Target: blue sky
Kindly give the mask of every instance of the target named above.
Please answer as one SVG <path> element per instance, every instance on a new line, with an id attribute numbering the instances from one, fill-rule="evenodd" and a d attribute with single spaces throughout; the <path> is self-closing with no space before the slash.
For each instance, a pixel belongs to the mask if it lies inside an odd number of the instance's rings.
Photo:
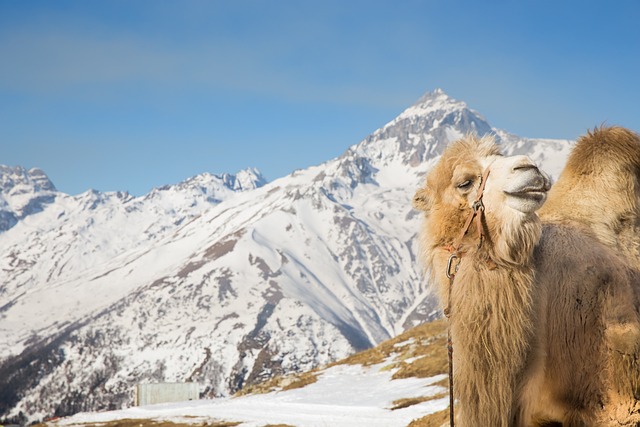
<path id="1" fill-rule="evenodd" d="M 270 180 L 335 157 L 392 119 L 426 92 L 439 88 L 480 112 L 492 125 L 522 136 L 573 139 L 600 123 L 619 124 L 640 132 L 640 1 L 475 1 L 441 0 L 345 1 L 234 0 L 38 1 L 0 0 L 0 164 L 42 168 L 60 190 L 74 195 L 91 188 L 106 191 L 123 190 L 140 196 L 154 187 L 177 182 L 202 172 L 229 173 L 255 166 Z"/>

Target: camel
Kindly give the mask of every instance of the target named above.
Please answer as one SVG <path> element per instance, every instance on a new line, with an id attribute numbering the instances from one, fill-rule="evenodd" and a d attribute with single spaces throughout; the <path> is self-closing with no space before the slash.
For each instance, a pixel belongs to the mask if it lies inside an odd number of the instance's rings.
<path id="1" fill-rule="evenodd" d="M 630 130 L 617 126 L 607 127 L 603 126 L 588 132 L 577 141 L 558 180 L 548 194 L 547 200 L 538 213 L 543 221 L 560 222 L 568 222 L 575 226 L 580 226 L 590 229 L 601 242 L 623 254 L 634 267 L 640 268 L 640 136 Z"/>
<path id="2" fill-rule="evenodd" d="M 640 270 L 640 135 L 619 126 L 606 127 L 601 126 L 581 137 L 573 149 L 559 178 L 548 194 L 547 200 L 538 213 L 543 222 L 566 224 L 576 227 L 581 227 L 624 258 L 635 271 Z M 611 354 L 609 368 L 613 377 L 629 369 L 640 372 L 640 365 L 634 351 L 629 349 L 625 352 L 618 351 Z M 640 394 L 636 378 L 635 383 L 626 383 L 626 388 L 613 393 L 610 400 L 617 403 L 618 409 L 623 414 L 616 417 L 622 418 L 630 406 L 635 406 Z M 608 333 L 611 339 L 618 336 L 628 342 L 635 342 L 627 335 L 630 331 L 610 327 Z M 636 312 L 640 305 L 635 294 Z"/>
<path id="3" fill-rule="evenodd" d="M 480 138 L 470 135 L 449 145 L 426 179 L 426 185 L 415 193 L 414 206 L 426 213 L 420 234 L 422 258 L 429 271 L 438 296 L 450 317 L 450 329 L 454 347 L 454 375 L 458 425 L 468 427 L 489 426 L 640 426 L 640 374 L 636 363 L 640 355 L 640 321 L 637 308 L 640 273 L 585 226 L 577 226 L 554 210 L 556 220 L 541 220 L 536 211 L 544 205 L 551 180 L 525 156 L 504 157 L 491 137 Z"/>

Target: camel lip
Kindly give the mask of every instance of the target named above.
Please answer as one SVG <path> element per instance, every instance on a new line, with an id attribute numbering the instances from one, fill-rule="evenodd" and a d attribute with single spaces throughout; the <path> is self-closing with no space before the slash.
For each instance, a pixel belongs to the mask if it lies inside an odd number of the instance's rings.
<path id="1" fill-rule="evenodd" d="M 531 188 L 526 188 L 518 190 L 513 192 L 505 191 L 508 196 L 516 197 L 520 198 L 533 199 L 539 200 L 545 197 L 548 189 L 544 188 L 535 187 L 529 187 Z"/>

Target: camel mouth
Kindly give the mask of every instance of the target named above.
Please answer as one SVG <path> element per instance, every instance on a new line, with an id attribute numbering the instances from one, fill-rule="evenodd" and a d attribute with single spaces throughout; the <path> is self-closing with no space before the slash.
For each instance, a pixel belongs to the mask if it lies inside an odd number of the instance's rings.
<path id="1" fill-rule="evenodd" d="M 545 185 L 541 187 L 534 186 L 528 187 L 523 188 L 516 191 L 505 191 L 505 194 L 512 197 L 516 197 L 530 199 L 541 199 L 545 198 L 549 188 Z"/>
<path id="2" fill-rule="evenodd" d="M 505 188 L 503 188 L 504 193 L 509 197 L 532 201 L 543 202 L 546 198 L 547 193 L 551 187 L 550 179 L 535 166 L 528 165 L 514 169 L 523 172 L 520 176 L 515 179 Z"/>
<path id="3" fill-rule="evenodd" d="M 513 185 L 512 188 L 503 189 L 504 194 L 507 196 L 507 203 L 513 208 L 524 213 L 530 213 L 540 208 L 545 201 L 550 187 L 550 181 L 543 175 L 538 175 L 533 179 L 527 180 L 519 184 Z"/>
<path id="4" fill-rule="evenodd" d="M 532 201 L 541 202 L 545 199 L 547 194 L 547 190 L 541 189 L 530 189 L 530 190 L 515 192 L 506 192 L 504 193 L 510 197 L 513 197 Z"/>

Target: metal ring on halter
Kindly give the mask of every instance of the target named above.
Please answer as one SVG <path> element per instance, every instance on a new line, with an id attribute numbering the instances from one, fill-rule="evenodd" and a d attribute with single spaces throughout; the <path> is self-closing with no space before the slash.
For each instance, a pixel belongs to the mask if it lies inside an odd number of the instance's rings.
<path id="1" fill-rule="evenodd" d="M 484 206 L 482 200 L 478 200 L 474 202 L 472 206 L 473 212 L 476 213 L 480 210 L 484 210 Z"/>
<path id="2" fill-rule="evenodd" d="M 454 276 L 458 269 L 458 264 L 456 265 L 455 270 L 453 274 L 451 274 L 451 267 L 454 259 L 458 259 L 458 256 L 454 254 L 451 254 L 448 260 L 446 270 L 446 275 L 448 279 L 450 279 Z"/>

